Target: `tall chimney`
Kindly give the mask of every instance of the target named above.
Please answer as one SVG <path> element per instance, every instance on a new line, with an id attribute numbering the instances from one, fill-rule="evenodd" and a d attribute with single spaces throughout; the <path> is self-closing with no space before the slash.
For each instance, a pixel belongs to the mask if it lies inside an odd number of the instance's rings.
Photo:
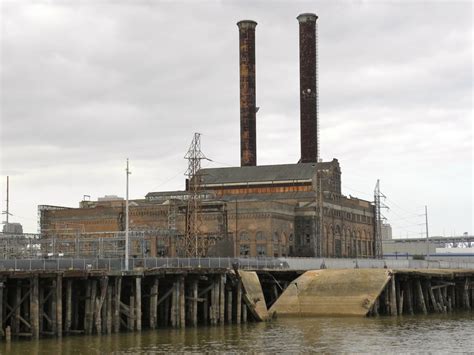
<path id="1" fill-rule="evenodd" d="M 240 62 L 240 120 L 241 142 L 241 166 L 256 166 L 257 161 L 256 146 L 256 91 L 255 68 L 255 29 L 257 22 L 249 20 L 244 20 L 237 23 L 239 30 Z"/>
<path id="2" fill-rule="evenodd" d="M 318 126 L 317 107 L 318 103 L 317 82 L 317 66 L 316 27 L 317 15 L 310 13 L 305 13 L 298 16 L 299 26 L 299 35 L 300 77 L 300 115 L 301 157 L 300 162 L 304 163 L 309 162 L 317 162 L 319 153 L 318 150 Z"/>

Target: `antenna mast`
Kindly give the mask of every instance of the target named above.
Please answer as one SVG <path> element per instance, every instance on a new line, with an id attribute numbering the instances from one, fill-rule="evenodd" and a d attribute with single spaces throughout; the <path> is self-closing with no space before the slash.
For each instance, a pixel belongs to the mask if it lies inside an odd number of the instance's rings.
<path id="1" fill-rule="evenodd" d="M 201 165 L 201 160 L 207 159 L 201 151 L 200 133 L 195 133 L 191 144 L 184 158 L 188 160 L 188 168 L 185 175 L 188 177 L 188 203 L 186 213 L 186 229 L 184 239 L 184 249 L 182 250 L 186 257 L 192 257 L 205 256 L 207 252 L 207 244 L 205 238 L 200 232 L 200 227 L 202 223 L 201 216 L 202 197 L 200 193 L 201 189 L 201 177 L 200 173 Z"/>

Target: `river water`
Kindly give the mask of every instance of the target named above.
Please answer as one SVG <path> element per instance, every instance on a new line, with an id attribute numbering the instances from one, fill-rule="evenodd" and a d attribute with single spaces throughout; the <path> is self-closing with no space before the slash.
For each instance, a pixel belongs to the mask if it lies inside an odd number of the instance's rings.
<path id="1" fill-rule="evenodd" d="M 141 333 L 125 333 L 97 336 L 72 336 L 61 339 L 42 339 L 38 341 L 23 340 L 0 344 L 0 353 L 6 353 L 28 355 L 39 354 L 104 354 L 109 353 L 122 354 L 179 353 L 239 352 L 254 353 L 312 353 L 316 352 L 335 353 L 417 353 L 421 352 L 442 353 L 474 352 L 474 313 L 462 313 L 451 315 L 437 315 L 369 318 L 303 318 L 279 319 L 264 323 L 254 323 L 208 327 L 188 328 L 179 330 L 169 329 L 148 330 Z"/>

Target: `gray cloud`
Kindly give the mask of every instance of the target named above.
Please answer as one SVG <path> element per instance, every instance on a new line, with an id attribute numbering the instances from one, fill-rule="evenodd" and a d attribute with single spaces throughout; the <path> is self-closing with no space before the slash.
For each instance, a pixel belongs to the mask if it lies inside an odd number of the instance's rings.
<path id="1" fill-rule="evenodd" d="M 257 126 L 259 164 L 297 162 L 299 155 L 298 25 L 295 17 L 302 12 L 317 12 L 319 16 L 320 110 L 321 148 L 324 159 L 336 157 L 342 162 L 344 192 L 370 199 L 376 179 L 381 178 L 385 194 L 406 210 L 394 208 L 388 217 L 405 216 L 427 203 L 430 207 L 432 234 L 473 231 L 472 186 L 472 2 L 332 2 L 208 1 L 204 2 L 126 1 L 3 1 L 2 6 L 1 60 L 1 118 L 0 122 L 2 193 L 4 177 L 9 174 L 12 182 L 12 210 L 29 231 L 33 231 L 36 205 L 45 203 L 75 206 L 84 193 L 96 196 L 113 193 L 123 195 L 124 161 L 128 155 L 132 163 L 132 196 L 138 198 L 155 189 L 181 189 L 186 162 L 183 158 L 194 131 L 203 133 L 203 150 L 214 162 L 207 165 L 239 165 L 238 31 L 235 24 L 239 19 L 250 18 L 257 21 L 257 101 L 260 108 Z M 396 235 L 405 235 L 408 230 L 395 222 Z"/>

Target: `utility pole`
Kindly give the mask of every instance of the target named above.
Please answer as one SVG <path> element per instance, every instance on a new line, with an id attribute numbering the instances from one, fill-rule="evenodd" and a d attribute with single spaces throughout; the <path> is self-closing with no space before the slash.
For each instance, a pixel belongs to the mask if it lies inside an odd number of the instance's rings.
<path id="1" fill-rule="evenodd" d="M 426 234 L 426 260 L 429 260 L 429 239 L 428 224 L 428 220 L 427 207 L 425 204 L 425 216 Z"/>
<path id="2" fill-rule="evenodd" d="M 126 164 L 126 189 L 125 220 L 125 270 L 129 271 L 129 176 L 131 173 L 129 169 L 129 160 L 127 157 Z"/>

